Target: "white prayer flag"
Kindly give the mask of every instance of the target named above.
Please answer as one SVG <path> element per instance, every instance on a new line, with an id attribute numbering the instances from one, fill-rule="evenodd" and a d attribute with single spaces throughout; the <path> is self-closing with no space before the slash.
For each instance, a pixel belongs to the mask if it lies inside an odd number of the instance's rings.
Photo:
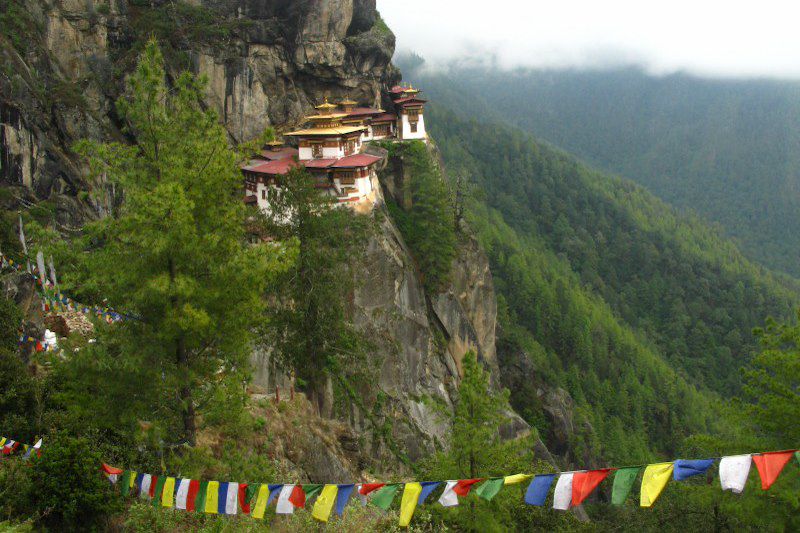
<path id="1" fill-rule="evenodd" d="M 237 514 L 238 506 L 238 483 L 234 482 L 230 482 L 228 485 L 226 498 L 225 511 L 225 515 L 233 515 Z"/>
<path id="2" fill-rule="evenodd" d="M 453 489 L 454 489 L 458 482 L 457 480 L 448 480 L 445 487 L 444 491 L 438 501 L 441 505 L 446 507 L 455 506 L 459 505 L 458 496 Z"/>
<path id="3" fill-rule="evenodd" d="M 151 474 L 144 474 L 142 478 L 140 490 L 139 495 L 140 498 L 149 498 L 149 492 L 152 479 Z"/>
<path id="4" fill-rule="evenodd" d="M 735 493 L 739 494 L 743 491 L 748 477 L 751 466 L 751 455 L 746 455 L 730 456 L 722 458 L 719 465 L 719 474 L 721 485 L 723 490 L 730 490 Z"/>
<path id="5" fill-rule="evenodd" d="M 186 510 L 188 495 L 189 488 L 191 480 L 187 479 L 180 479 L 178 486 L 176 493 L 175 504 L 176 509 Z"/>
<path id="6" fill-rule="evenodd" d="M 281 489 L 278 499 L 276 509 L 276 514 L 293 514 L 294 510 L 294 505 L 289 499 L 294 489 L 295 485 L 291 484 L 292 485 L 284 485 Z"/>
<path id="7" fill-rule="evenodd" d="M 554 492 L 553 509 L 564 510 L 569 509 L 572 499 L 572 490 L 573 472 L 561 473 L 558 479 Z"/>

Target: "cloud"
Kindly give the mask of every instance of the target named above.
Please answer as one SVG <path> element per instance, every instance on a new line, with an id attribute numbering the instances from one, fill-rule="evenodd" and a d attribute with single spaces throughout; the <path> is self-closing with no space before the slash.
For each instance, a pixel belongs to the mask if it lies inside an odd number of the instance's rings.
<path id="1" fill-rule="evenodd" d="M 378 0 L 378 9 L 397 36 L 398 50 L 415 51 L 435 65 L 446 65 L 455 61 L 485 64 L 508 68 L 520 66 L 555 68 L 604 68 L 639 65 L 653 73 L 662 74 L 681 70 L 701 75 L 747 77 L 755 76 L 800 78 L 800 32 L 797 28 L 800 17 L 800 2 L 765 0 L 750 2 L 711 0 L 674 0 L 669 2 L 649 0 L 557 0 L 545 2 L 538 0 L 431 0 L 424 2 L 410 2 L 403 0 Z"/>

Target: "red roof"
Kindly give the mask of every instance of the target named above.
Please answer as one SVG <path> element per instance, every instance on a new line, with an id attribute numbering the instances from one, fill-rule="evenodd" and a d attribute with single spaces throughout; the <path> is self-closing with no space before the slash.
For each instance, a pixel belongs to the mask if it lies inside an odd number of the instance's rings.
<path id="1" fill-rule="evenodd" d="M 337 159 L 328 158 L 326 159 L 317 159 L 303 160 L 299 162 L 307 168 L 327 168 L 331 166 Z"/>
<path id="2" fill-rule="evenodd" d="M 373 108 L 367 107 L 355 107 L 351 111 L 347 113 L 348 117 L 362 116 L 373 115 L 378 115 L 384 112 L 380 109 Z"/>
<path id="3" fill-rule="evenodd" d="M 382 159 L 381 157 L 367 154 L 356 154 L 347 156 L 336 161 L 332 166 L 332 168 L 353 168 L 369 166 Z"/>
<path id="4" fill-rule="evenodd" d="M 413 97 L 407 97 L 394 100 L 394 103 L 398 105 L 404 105 L 414 103 L 419 103 L 421 104 L 427 102 L 427 100 L 420 99 L 412 96 Z"/>
<path id="5" fill-rule="evenodd" d="M 257 163 L 249 166 L 243 167 L 243 170 L 260 174 L 275 175 L 279 175 L 286 174 L 289 170 L 297 165 L 296 161 L 292 158 L 286 158 L 262 163 Z"/>
<path id="6" fill-rule="evenodd" d="M 259 157 L 270 161 L 295 157 L 298 155 L 298 151 L 296 148 L 288 147 L 283 147 L 278 150 L 265 149 L 260 152 Z"/>
<path id="7" fill-rule="evenodd" d="M 372 123 L 379 122 L 391 121 L 395 121 L 397 120 L 397 116 L 395 114 L 391 113 L 385 113 L 372 117 Z"/>

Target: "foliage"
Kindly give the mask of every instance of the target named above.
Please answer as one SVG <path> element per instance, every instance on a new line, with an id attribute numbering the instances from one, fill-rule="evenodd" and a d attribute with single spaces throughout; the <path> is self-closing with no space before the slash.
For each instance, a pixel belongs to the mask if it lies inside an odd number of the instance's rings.
<path id="1" fill-rule="evenodd" d="M 389 144 L 391 157 L 400 157 L 409 177 L 403 184 L 402 194 L 410 200 L 407 205 L 400 206 L 395 202 L 390 200 L 388 205 L 392 216 L 412 252 L 422 276 L 425 289 L 432 293 L 442 290 L 449 281 L 453 261 L 456 255 L 457 236 L 455 229 L 454 209 L 451 200 L 451 195 L 444 177 L 425 144 L 420 141 Z"/>
<path id="2" fill-rule="evenodd" d="M 285 175 L 281 187 L 270 191 L 270 211 L 267 216 L 268 231 L 286 243 L 297 243 L 297 256 L 292 268 L 276 279 L 274 290 L 278 305 L 273 307 L 274 319 L 270 326 L 270 336 L 276 355 L 286 366 L 294 371 L 304 389 L 322 406 L 329 377 L 363 385 L 368 383 L 364 361 L 369 345 L 352 324 L 349 307 L 357 276 L 352 259 L 367 238 L 369 218 L 335 206 L 333 199 L 321 194 L 315 186 L 314 178 L 303 169 L 295 168 Z"/>
<path id="3" fill-rule="evenodd" d="M 90 295 L 107 297 L 110 306 L 128 311 L 128 319 L 101 333 L 102 342 L 84 351 L 89 355 L 75 359 L 73 373 L 85 363 L 86 376 L 93 376 L 91 384 L 73 376 L 97 391 L 96 401 L 107 402 L 116 397 L 115 405 L 105 403 L 105 409 L 121 411 L 130 406 L 127 416 L 121 416 L 121 423 L 131 428 L 133 420 L 141 419 L 163 424 L 161 431 L 172 440 L 194 442 L 197 411 L 208 411 L 207 406 L 220 398 L 220 386 L 226 391 L 233 412 L 242 405 L 241 386 L 249 376 L 247 359 L 250 333 L 260 321 L 265 285 L 272 273 L 281 268 L 285 258 L 277 250 L 247 245 L 244 232 L 245 216 L 237 154 L 229 150 L 226 133 L 213 112 L 200 107 L 203 83 L 186 72 L 175 81 L 174 90 L 166 87 L 163 60 L 157 44 L 151 40 L 130 80 L 130 96 L 118 100 L 118 110 L 138 144 L 131 146 L 84 141 L 76 148 L 90 159 L 91 169 L 121 188 L 126 201 L 113 215 L 86 226 L 85 249 L 77 253 L 82 286 Z M 138 386 L 140 390 L 133 401 L 121 401 Z M 115 377 L 113 382 L 101 379 L 104 372 Z"/>

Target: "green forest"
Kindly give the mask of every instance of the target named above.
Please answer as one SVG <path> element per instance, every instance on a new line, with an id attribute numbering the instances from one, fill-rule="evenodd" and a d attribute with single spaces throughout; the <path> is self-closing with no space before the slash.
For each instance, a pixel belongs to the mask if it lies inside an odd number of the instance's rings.
<path id="1" fill-rule="evenodd" d="M 444 72 L 412 69 L 422 61 L 406 57 L 399 65 L 426 89 L 431 98 L 454 109 L 469 109 L 472 116 L 493 119 L 513 125 L 577 156 L 599 168 L 637 182 L 673 206 L 692 211 L 706 221 L 719 226 L 726 235 L 735 238 L 748 258 L 776 270 L 800 276 L 800 238 L 794 229 L 800 222 L 796 184 L 800 176 L 800 162 L 793 148 L 800 140 L 800 85 L 793 81 L 769 80 L 707 79 L 679 73 L 655 77 L 635 68 L 616 70 L 493 70 L 452 68 Z"/>

